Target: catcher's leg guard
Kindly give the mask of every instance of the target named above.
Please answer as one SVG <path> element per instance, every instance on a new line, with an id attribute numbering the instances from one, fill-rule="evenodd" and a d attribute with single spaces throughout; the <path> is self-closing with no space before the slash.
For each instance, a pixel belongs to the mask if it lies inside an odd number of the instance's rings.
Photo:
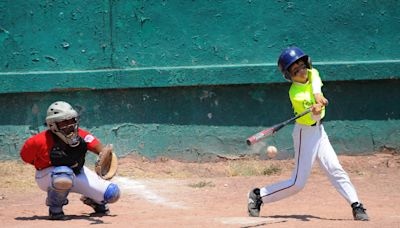
<path id="1" fill-rule="evenodd" d="M 62 207 L 68 204 L 68 200 L 67 197 L 71 188 L 72 188 L 74 180 L 74 176 L 73 171 L 69 167 L 63 166 L 58 166 L 60 167 L 55 167 L 51 174 L 51 185 L 48 189 L 47 194 L 46 205 L 49 206 L 49 211 L 50 219 L 56 219 L 56 220 L 64 218 Z"/>
<path id="2" fill-rule="evenodd" d="M 59 167 L 55 167 L 51 174 L 52 184 L 52 189 L 62 192 L 68 191 L 73 187 L 74 179 L 74 175 L 73 170 L 66 166 L 57 166 Z"/>
<path id="3" fill-rule="evenodd" d="M 120 195 L 120 190 L 118 186 L 116 184 L 112 183 L 107 187 L 107 188 L 104 194 L 104 202 L 107 203 L 113 203 L 117 201 L 119 199 Z"/>

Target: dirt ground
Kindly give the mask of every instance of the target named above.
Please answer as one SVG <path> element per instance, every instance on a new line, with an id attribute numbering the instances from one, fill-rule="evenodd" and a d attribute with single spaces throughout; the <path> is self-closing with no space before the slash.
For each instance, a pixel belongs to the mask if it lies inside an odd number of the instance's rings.
<path id="1" fill-rule="evenodd" d="M 400 154 L 386 152 L 365 156 L 339 156 L 342 165 L 348 173 L 370 217 L 369 222 L 353 221 L 350 207 L 328 181 L 316 164 L 312 174 L 304 190 L 292 197 L 262 207 L 261 218 L 251 218 L 247 216 L 247 192 L 255 186 L 259 187 L 289 178 L 293 167 L 293 160 L 260 160 L 255 158 L 227 159 L 209 163 L 195 163 L 181 162 L 163 158 L 152 161 L 134 155 L 119 159 L 120 165 L 118 175 L 112 180 L 120 185 L 123 195 L 117 203 L 110 205 L 111 215 L 101 217 L 91 214 L 91 209 L 79 201 L 79 195 L 73 193 L 69 197 L 70 203 L 63 208 L 69 219 L 65 221 L 47 221 L 48 209 L 45 204 L 46 193 L 39 190 L 33 180 L 34 168 L 16 161 L 1 162 L 0 167 L 1 178 L 0 183 L 0 209 L 1 227 L 77 227 L 100 225 L 104 227 L 392 227 L 400 227 Z"/>

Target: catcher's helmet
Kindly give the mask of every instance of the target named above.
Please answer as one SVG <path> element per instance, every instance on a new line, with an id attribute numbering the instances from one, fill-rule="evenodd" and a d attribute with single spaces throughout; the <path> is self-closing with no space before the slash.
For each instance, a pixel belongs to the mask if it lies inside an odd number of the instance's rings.
<path id="1" fill-rule="evenodd" d="M 80 142 L 78 133 L 79 121 L 78 113 L 73 109 L 71 105 L 63 101 L 58 101 L 51 104 L 47 110 L 46 123 L 49 129 L 61 139 L 66 143 L 72 147 L 78 146 Z"/>
<path id="2" fill-rule="evenodd" d="M 278 67 L 286 80 L 291 81 L 291 76 L 288 70 L 292 64 L 301 59 L 303 59 L 305 64 L 306 64 L 307 68 L 311 69 L 312 68 L 311 61 L 310 57 L 303 52 L 302 50 L 297 47 L 291 47 L 284 49 L 279 57 L 278 62 Z"/>

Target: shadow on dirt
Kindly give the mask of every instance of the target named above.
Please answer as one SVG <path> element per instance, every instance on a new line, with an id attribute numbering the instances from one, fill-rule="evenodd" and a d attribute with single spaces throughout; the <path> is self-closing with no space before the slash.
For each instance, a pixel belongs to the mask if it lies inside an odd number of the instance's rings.
<path id="1" fill-rule="evenodd" d="M 272 216 L 261 216 L 264 218 L 276 219 L 279 221 L 275 222 L 264 222 L 257 224 L 247 226 L 243 226 L 240 228 L 250 228 L 259 227 L 267 225 L 274 223 L 281 223 L 288 222 L 288 220 L 294 220 L 305 221 L 303 222 L 309 221 L 312 219 L 324 220 L 335 221 L 352 221 L 352 219 L 342 219 L 328 218 L 324 218 L 316 216 L 310 215 L 276 215 Z"/>
<path id="2" fill-rule="evenodd" d="M 280 223 L 284 223 L 288 221 L 279 221 L 275 222 L 263 222 L 258 224 L 246 226 L 239 227 L 242 228 L 250 228 L 259 227 L 263 227 L 267 225 L 275 224 Z"/>
<path id="3" fill-rule="evenodd" d="M 107 224 L 99 218 L 104 217 L 115 217 L 118 215 L 101 215 L 94 213 L 90 213 L 92 214 L 76 215 L 66 215 L 64 220 L 58 220 L 58 221 L 63 222 L 61 221 L 76 220 L 86 220 L 92 223 L 89 224 Z M 49 216 L 43 216 L 33 215 L 35 216 L 27 217 L 16 217 L 15 220 L 22 221 L 44 220 L 49 220 Z M 56 221 L 56 220 L 52 220 L 55 221 Z"/>
<path id="4" fill-rule="evenodd" d="M 328 218 L 324 218 L 316 216 L 310 215 L 275 215 L 273 216 L 268 216 L 269 218 L 284 219 L 294 219 L 302 221 L 310 221 L 312 219 L 326 220 L 335 221 L 347 221 L 352 219 L 342 219 Z"/>

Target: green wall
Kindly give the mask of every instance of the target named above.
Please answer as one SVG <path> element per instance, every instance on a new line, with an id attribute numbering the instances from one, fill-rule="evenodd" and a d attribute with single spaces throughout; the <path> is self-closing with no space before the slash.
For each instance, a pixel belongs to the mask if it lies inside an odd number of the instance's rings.
<path id="1" fill-rule="evenodd" d="M 290 45 L 298 45 L 311 56 L 325 83 L 324 91 L 330 100 L 325 126 L 338 153 L 370 153 L 385 148 L 400 149 L 400 109 L 396 98 L 399 97 L 400 41 L 400 22 L 398 18 L 399 1 L 298 1 L 294 2 L 253 0 L 209 1 L 136 1 L 118 0 L 88 1 L 66 0 L 0 0 L 0 103 L 4 108 L 0 110 L 0 159 L 13 159 L 18 157 L 18 150 L 27 137 L 44 129 L 43 122 L 47 106 L 55 100 L 66 100 L 78 109 L 82 117 L 82 126 L 94 132 L 102 141 L 114 143 L 120 156 L 135 151 L 149 157 L 168 156 L 190 159 L 205 159 L 228 154 L 238 155 L 262 152 L 268 144 L 274 144 L 282 151 L 281 156 L 290 156 L 293 152 L 290 135 L 292 126 L 285 128 L 274 137 L 250 149 L 243 143 L 246 137 L 268 126 L 287 119 L 293 114 L 286 94 L 289 87 L 276 69 L 276 60 L 281 50 Z"/>

